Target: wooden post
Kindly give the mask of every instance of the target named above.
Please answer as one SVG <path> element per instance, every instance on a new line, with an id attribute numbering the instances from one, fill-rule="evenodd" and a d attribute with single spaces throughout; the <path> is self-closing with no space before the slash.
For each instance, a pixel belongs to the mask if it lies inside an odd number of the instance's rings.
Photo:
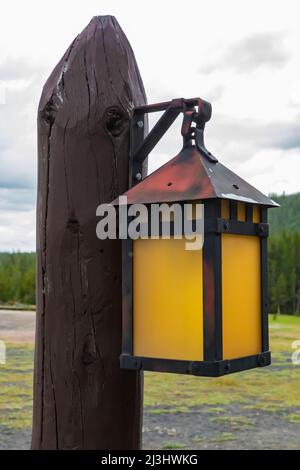
<path id="1" fill-rule="evenodd" d="M 32 449 L 137 449 L 141 446 L 142 378 L 140 372 L 119 370 L 119 357 L 121 346 L 121 247 L 118 240 L 99 240 L 96 236 L 96 208 L 100 203 L 109 202 L 128 188 L 129 121 L 133 107 L 146 103 L 145 91 L 131 47 L 115 18 L 110 16 L 95 17 L 73 42 L 48 79 L 44 87 L 38 110 L 38 190 L 37 213 L 37 314 Z"/>

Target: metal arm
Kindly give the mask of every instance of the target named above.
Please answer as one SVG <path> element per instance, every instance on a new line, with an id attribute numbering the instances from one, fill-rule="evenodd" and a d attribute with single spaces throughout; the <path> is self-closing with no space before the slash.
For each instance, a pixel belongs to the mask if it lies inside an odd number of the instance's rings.
<path id="1" fill-rule="evenodd" d="M 171 101 L 138 107 L 134 109 L 134 113 L 131 122 L 130 170 L 130 186 L 134 185 L 142 179 L 142 172 L 143 164 L 149 154 L 176 119 L 181 112 L 185 113 L 182 128 L 182 135 L 184 139 L 184 147 L 188 141 L 194 140 L 198 150 L 213 161 L 217 161 L 205 148 L 203 140 L 203 132 L 206 122 L 211 118 L 211 104 L 200 98 L 195 98 L 187 99 L 179 98 Z M 153 128 L 145 137 L 144 130 L 145 114 L 160 111 L 165 111 Z M 191 127 L 192 123 L 196 123 L 196 127 Z M 195 107 L 199 108 L 196 111 Z"/>

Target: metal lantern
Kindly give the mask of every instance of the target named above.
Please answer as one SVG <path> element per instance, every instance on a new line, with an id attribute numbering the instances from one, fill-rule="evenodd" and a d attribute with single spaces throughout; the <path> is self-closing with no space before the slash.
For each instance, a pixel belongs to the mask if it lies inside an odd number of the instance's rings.
<path id="1" fill-rule="evenodd" d="M 224 166 L 205 148 L 203 136 L 204 128 L 211 115 L 211 105 L 200 98 L 186 100 L 182 99 L 135 109 L 131 123 L 130 188 L 125 194 L 129 206 L 138 203 L 146 204 L 200 202 L 204 205 L 204 244 L 202 250 L 188 251 L 184 249 L 184 238 L 178 239 L 172 235 L 169 240 L 161 237 L 162 223 L 156 238 L 127 239 L 122 241 L 123 259 L 123 329 L 122 352 L 120 359 L 122 368 L 191 374 L 202 376 L 217 376 L 271 364 L 268 337 L 267 279 L 267 240 L 268 234 L 267 209 L 278 205 Z M 178 155 L 156 171 L 143 179 L 143 164 L 149 153 L 181 112 L 184 116 L 182 128 L 183 148 Z M 145 117 L 148 112 L 166 111 L 149 134 L 144 136 Z"/>

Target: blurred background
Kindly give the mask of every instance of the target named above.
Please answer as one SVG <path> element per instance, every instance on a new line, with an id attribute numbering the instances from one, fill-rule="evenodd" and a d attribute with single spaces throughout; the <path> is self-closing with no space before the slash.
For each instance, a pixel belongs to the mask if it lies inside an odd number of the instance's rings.
<path id="1" fill-rule="evenodd" d="M 299 2 L 291 0 L 267 2 L 252 0 L 200 1 L 181 2 L 174 0 L 144 2 L 115 0 L 91 0 L 87 2 L 62 2 L 54 0 L 48 5 L 31 0 L 24 2 L 12 0 L 1 7 L 0 28 L 0 339 L 6 345 L 6 363 L 0 365 L 0 448 L 28 448 L 30 441 L 35 296 L 35 215 L 37 150 L 36 145 L 36 112 L 43 85 L 51 71 L 74 38 L 86 25 L 94 15 L 114 14 L 128 38 L 134 51 L 150 103 L 181 97 L 199 96 L 213 103 L 213 116 L 206 128 L 206 146 L 226 165 L 279 203 L 281 208 L 270 212 L 271 235 L 269 241 L 269 296 L 273 366 L 263 371 L 251 371 L 215 380 L 147 373 L 145 379 L 145 403 L 144 448 L 300 448 L 300 129 L 300 57 Z M 179 120 L 159 144 L 150 158 L 150 172 L 175 155 L 181 148 Z"/>

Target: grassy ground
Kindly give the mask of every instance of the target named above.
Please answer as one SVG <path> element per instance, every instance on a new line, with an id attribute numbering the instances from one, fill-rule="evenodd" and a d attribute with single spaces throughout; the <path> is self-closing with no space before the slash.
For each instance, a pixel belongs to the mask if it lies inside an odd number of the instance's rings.
<path id="1" fill-rule="evenodd" d="M 145 406 L 151 421 L 156 422 L 152 415 L 160 415 L 164 418 L 166 432 L 157 426 L 164 438 L 165 444 L 168 448 L 174 443 L 175 447 L 180 445 L 184 448 L 198 447 L 204 448 L 300 448 L 300 365 L 292 365 L 291 358 L 293 341 L 300 340 L 300 317 L 281 315 L 276 321 L 270 316 L 270 338 L 272 354 L 272 366 L 239 373 L 216 379 L 189 377 L 172 374 L 147 373 L 145 377 Z M 181 416 L 173 430 L 173 436 L 168 435 L 168 425 L 171 421 L 167 415 Z M 155 427 L 146 430 L 154 447 L 159 442 L 155 437 Z M 205 426 L 199 426 L 199 420 L 205 421 Z M 181 426 L 185 426 L 186 433 L 180 432 Z M 200 435 L 195 433 L 195 427 L 199 427 Z M 194 429 L 189 426 L 191 422 Z"/>
<path id="2" fill-rule="evenodd" d="M 149 408 L 153 407 L 153 412 L 158 413 L 162 411 L 175 412 L 187 410 L 196 406 L 205 405 L 219 409 L 223 406 L 236 401 L 248 409 L 254 399 L 256 408 L 274 411 L 281 410 L 286 407 L 300 407 L 300 366 L 291 366 L 292 342 L 300 339 L 300 317 L 285 316 L 281 315 L 277 321 L 270 320 L 270 335 L 272 354 L 272 367 L 243 372 L 216 379 L 189 377 L 173 374 L 165 374 L 162 381 L 161 374 L 153 373 L 147 373 L 145 380 L 145 405 Z"/>
<path id="3" fill-rule="evenodd" d="M 33 344 L 6 344 L 7 356 L 6 365 L 0 365 L 0 425 L 10 429 L 20 429 L 31 426 L 32 392 L 33 356 Z"/>
<path id="4" fill-rule="evenodd" d="M 13 304 L 0 304 L 0 310 L 6 310 L 19 311 L 35 311 L 37 306 L 33 305 L 19 303 L 15 303 Z"/>
<path id="5" fill-rule="evenodd" d="M 273 363 L 271 367 L 244 372 L 217 379 L 199 378 L 170 374 L 145 373 L 145 402 L 144 447 L 151 448 L 300 448 L 300 367 L 291 363 L 292 342 L 300 339 L 300 318 L 282 315 L 275 321 L 271 319 L 270 326 Z M 13 439 L 16 447 L 16 436 L 29 442 L 31 421 L 32 395 L 33 344 L 7 343 L 7 365 L 0 365 L 0 448 L 7 446 L 8 439 Z"/>

